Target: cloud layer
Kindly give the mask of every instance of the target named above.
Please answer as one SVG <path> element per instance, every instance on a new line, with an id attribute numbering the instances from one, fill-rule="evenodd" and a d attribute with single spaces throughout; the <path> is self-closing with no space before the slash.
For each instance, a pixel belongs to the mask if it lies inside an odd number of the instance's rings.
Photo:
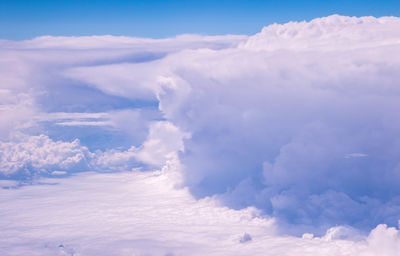
<path id="1" fill-rule="evenodd" d="M 259 216 L 259 211 L 253 208 L 235 210 L 220 206 L 214 199 L 206 198 L 198 201 L 193 198 L 186 189 L 174 189 L 175 179 L 171 179 L 169 173 L 176 171 L 177 166 L 171 162 L 162 172 L 149 172 L 145 173 L 125 172 L 109 174 L 84 173 L 64 179 L 40 179 L 39 184 L 15 188 L 8 184 L 9 189 L 2 189 L 0 195 L 0 208 L 8 210 L 0 212 L 0 224 L 2 228 L 0 235 L 0 255 L 161 255 L 295 255 L 325 255 L 370 256 L 374 255 L 389 256 L 398 256 L 400 240 L 399 230 L 381 225 L 377 227 L 366 237 L 357 237 L 357 241 L 353 241 L 355 232 L 348 228 L 338 227 L 330 229 L 323 237 L 315 237 L 311 234 L 304 234 L 303 237 L 281 236 L 277 233 L 276 225 L 273 219 Z"/>

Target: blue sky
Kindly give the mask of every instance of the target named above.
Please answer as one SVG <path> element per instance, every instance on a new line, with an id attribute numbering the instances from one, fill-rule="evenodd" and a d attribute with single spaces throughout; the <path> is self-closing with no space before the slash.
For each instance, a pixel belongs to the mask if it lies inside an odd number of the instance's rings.
<path id="1" fill-rule="evenodd" d="M 85 1 L 69 0 L 52 1 L 44 0 L 37 1 L 19 0 L 1 0 L 0 5 L 0 38 L 16 40 L 27 39 L 42 35 L 59 35 L 72 36 L 109 34 L 158 38 L 172 36 L 185 33 L 210 34 L 253 34 L 259 31 L 264 26 L 275 22 L 282 23 L 292 20 L 300 21 L 335 14 L 351 16 L 400 16 L 400 1 L 394 0 L 381 1 L 371 0 L 364 0 L 346 1 L 342 0 L 330 1 L 308 0 L 304 1 L 284 0 L 280 1 L 262 0 L 247 1 L 243 0 L 222 0 L 218 1 L 206 0 L 201 1 L 187 0 L 178 0 L 162 1 L 158 0 L 140 1 L 126 1 L 122 0 L 112 1 L 101 0 L 95 1 Z"/>

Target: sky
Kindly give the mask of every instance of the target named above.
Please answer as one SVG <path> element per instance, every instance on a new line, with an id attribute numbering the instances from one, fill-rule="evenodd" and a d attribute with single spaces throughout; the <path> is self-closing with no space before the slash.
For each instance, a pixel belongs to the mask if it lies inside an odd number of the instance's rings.
<path id="1" fill-rule="evenodd" d="M 48 2 L 32 1 L 29 5 L 15 1 L 11 4 L 3 1 L 1 11 L 12 10 L 0 16 L 0 23 L 7 21 L 5 40 L 0 40 L 0 199 L 0 255 L 275 255 L 396 256 L 400 255 L 400 86 L 400 18 L 394 3 L 380 6 L 376 2 L 342 3 L 342 11 L 331 11 L 340 2 L 283 2 L 273 7 L 266 2 L 206 2 L 195 4 L 188 2 L 131 2 L 124 8 L 118 2 L 111 7 L 100 1 L 96 6 L 83 2 Z M 136 18 L 142 26 L 130 30 Z M 205 20 L 203 12 L 208 12 L 212 18 Z"/>
<path id="2" fill-rule="evenodd" d="M 214 35 L 221 34 L 253 34 L 259 31 L 263 26 L 275 23 L 284 23 L 290 21 L 301 21 L 336 14 L 351 16 L 400 16 L 400 1 L 392 0 L 379 1 L 375 0 L 355 0 L 351 1 L 337 0 L 328 0 L 324 1 L 314 0 L 297 1 L 291 0 L 274 1 L 270 0 L 223 0 L 219 1 L 207 0 L 200 1 L 188 0 L 180 0 L 162 1 L 158 0 L 140 1 L 133 0 L 129 1 L 120 0 L 112 1 L 105 0 L 93 1 L 62 0 L 58 1 L 43 0 L 39 1 L 3 0 L 0 3 L 0 38 L 5 39 L 17 40 L 30 39 L 37 36 L 46 35 L 61 36 L 104 35 L 106 34 L 158 38 L 169 37 L 186 33 Z"/>

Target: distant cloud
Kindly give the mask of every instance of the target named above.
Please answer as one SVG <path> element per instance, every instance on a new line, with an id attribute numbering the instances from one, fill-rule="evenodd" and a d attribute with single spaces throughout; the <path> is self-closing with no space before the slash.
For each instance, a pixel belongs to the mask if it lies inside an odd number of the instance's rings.
<path id="1" fill-rule="evenodd" d="M 19 142 L 0 142 L 0 177 L 19 175 L 20 177 L 29 176 L 35 173 L 48 173 L 54 171 L 74 170 L 79 171 L 88 170 L 88 163 L 92 155 L 87 148 L 81 145 L 77 139 L 72 142 L 53 141 L 45 135 L 39 135 L 41 136 L 22 137 Z"/>
<path id="2" fill-rule="evenodd" d="M 289 50 L 309 51 L 310 50 L 327 51 L 360 49 L 374 47 L 395 45 L 399 43 L 398 38 L 400 34 L 399 29 L 399 22 L 397 17 L 382 17 L 378 19 L 374 17 L 351 17 L 336 15 L 330 15 L 332 16 L 314 19 L 309 22 L 291 22 L 284 24 L 274 24 L 263 28 L 261 32 L 251 37 L 245 42 L 241 44 L 241 47 L 251 50 L 262 50 L 271 51 L 284 49 Z"/>
<path id="3" fill-rule="evenodd" d="M 365 157 L 369 156 L 367 154 L 359 153 L 352 153 L 345 155 L 345 158 L 354 158 Z"/>
<path id="4" fill-rule="evenodd" d="M 0 142 L 0 177 L 7 178 L 30 178 L 33 176 L 42 174 L 47 175 L 55 175 L 85 171 L 124 171 L 136 169 L 142 164 L 146 164 L 156 167 L 161 167 L 169 160 L 176 159 L 178 152 L 183 151 L 183 147 L 182 140 L 184 136 L 177 127 L 166 121 L 161 121 L 150 124 L 150 132 L 148 138 L 144 141 L 143 146 L 136 148 L 133 146 L 126 150 L 111 149 L 104 151 L 99 150 L 92 152 L 86 147 L 82 145 L 78 139 L 71 142 L 59 141 L 54 141 L 45 135 L 33 136 L 28 136 L 24 135 L 8 142 Z"/>

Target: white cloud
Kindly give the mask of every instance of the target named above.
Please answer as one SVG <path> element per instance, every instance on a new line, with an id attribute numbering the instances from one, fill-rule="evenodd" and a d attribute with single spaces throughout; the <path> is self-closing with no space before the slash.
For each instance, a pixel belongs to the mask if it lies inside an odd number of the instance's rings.
<path id="1" fill-rule="evenodd" d="M 53 122 L 57 125 L 64 126 L 112 126 L 112 122 L 109 120 L 110 118 L 108 113 L 101 112 L 97 113 L 85 113 L 63 112 L 53 112 L 51 113 L 42 113 L 37 116 L 33 119 L 38 122 Z"/>
<path id="2" fill-rule="evenodd" d="M 345 158 L 356 158 L 361 157 L 365 157 L 369 156 L 367 154 L 359 153 L 349 153 L 351 154 L 347 154 L 346 153 Z"/>
<path id="3" fill-rule="evenodd" d="M 183 35 L 175 38 L 161 39 L 153 39 L 105 36 L 81 37 L 56 37 L 46 36 L 24 41 L 2 41 L 0 45 L 0 92 L 1 110 L 0 139 L 8 139 L 13 130 L 19 130 L 35 126 L 38 120 L 32 117 L 43 117 L 50 112 L 64 112 L 99 113 L 119 110 L 126 107 L 127 103 L 126 97 L 135 95 L 138 100 L 156 100 L 145 86 L 141 88 L 134 84 L 129 79 L 130 73 L 125 74 L 122 66 L 116 66 L 115 70 L 99 70 L 90 75 L 85 72 L 87 66 L 95 66 L 100 69 L 102 65 L 128 63 L 147 62 L 162 58 L 166 55 L 185 49 L 209 48 L 216 49 L 235 47 L 241 42 L 247 39 L 247 36 L 211 36 Z M 117 87 L 127 86 L 133 89 L 137 87 L 134 94 L 127 90 L 128 95 L 121 93 L 112 93 L 112 87 L 100 86 L 108 74 L 119 81 Z M 108 125 L 108 123 L 71 122 L 65 121 L 58 124 L 72 126 L 80 125 L 101 126 Z M 69 72 L 75 75 L 74 79 L 81 78 L 79 82 L 66 78 L 64 74 Z M 92 88 L 87 83 L 92 83 L 106 91 L 105 93 Z M 115 76 L 118 70 L 122 70 L 119 75 Z M 137 105 L 144 104 L 140 101 Z"/>
<path id="4" fill-rule="evenodd" d="M 65 75 L 70 78 L 77 79 L 85 82 L 108 94 L 129 97 L 135 99 L 140 99 L 155 100 L 155 96 L 153 92 L 156 88 L 152 88 L 152 82 L 149 78 L 149 69 L 154 69 L 154 65 L 150 65 L 143 67 L 136 68 L 136 66 L 132 64 L 111 64 L 113 65 L 108 65 L 92 67 L 80 67 L 68 70 Z"/>
<path id="5" fill-rule="evenodd" d="M 221 194 L 221 198 L 231 206 L 236 207 L 255 205 L 289 222 L 325 228 L 333 224 L 350 224 L 362 227 L 371 227 L 381 222 L 396 223 L 400 212 L 395 202 L 399 191 L 397 182 L 390 177 L 397 177 L 399 143 L 391 138 L 398 137 L 399 122 L 395 112 L 400 108 L 398 96 L 399 89 L 396 83 L 398 79 L 399 59 L 392 56 L 400 53 L 398 41 L 399 18 L 353 18 L 333 16 L 308 22 L 268 26 L 259 34 L 252 37 L 240 47 L 221 50 L 202 49 L 180 51 L 153 62 L 120 65 L 116 64 L 78 69 L 86 73 L 85 81 L 89 81 L 91 73 L 105 73 L 93 85 L 105 92 L 134 98 L 141 95 L 137 88 L 146 88 L 150 94 L 155 94 L 160 102 L 159 106 L 166 119 L 191 136 L 184 141 L 185 151 L 180 157 L 185 166 L 184 175 L 186 183 L 194 194 L 198 196 Z M 127 80 L 119 84 L 118 75 L 123 71 Z M 107 70 L 119 70 L 115 73 L 105 74 Z M 348 152 L 363 152 L 363 156 Z M 329 205 L 329 211 L 320 205 Z M 344 206 L 349 211 L 341 211 Z"/>
<path id="6" fill-rule="evenodd" d="M 398 172 L 400 145 L 396 138 L 400 136 L 397 109 L 400 109 L 399 86 L 395 81 L 399 80 L 400 59 L 392 57 L 400 54 L 400 45 L 398 41 L 400 18 L 352 18 L 332 16 L 305 23 L 292 23 L 265 27 L 263 32 L 252 37 L 238 49 L 185 51 L 167 57 L 160 61 L 166 68 L 158 68 L 161 76 L 170 78 L 163 80 L 159 96 L 161 109 L 167 118 L 182 130 L 191 134 L 191 138 L 184 141 L 185 153 L 181 155 L 186 183 L 194 194 L 199 197 L 216 194 L 229 205 L 237 208 L 254 205 L 303 230 L 312 226 L 324 229 L 336 224 L 349 224 L 366 229 L 383 222 L 394 225 L 400 217 L 400 208 L 396 206 L 399 194 Z M 348 152 L 362 152 L 362 157 Z M 289 227 L 291 232 L 297 228 Z"/>
<path id="7" fill-rule="evenodd" d="M 92 152 L 86 147 L 82 145 L 78 139 L 71 142 L 61 141 L 55 141 L 45 135 L 34 136 L 20 135 L 7 142 L 0 142 L 0 175 L 7 177 L 14 177 L 18 178 L 29 177 L 39 174 L 50 174 L 55 175 L 83 171 L 121 171 L 134 170 L 139 168 L 145 164 L 155 167 L 162 167 L 167 161 L 177 159 L 178 153 L 183 151 L 183 144 L 182 140 L 187 136 L 176 127 L 167 121 L 157 121 L 150 124 L 150 130 L 148 135 L 142 146 L 136 148 L 133 146 L 126 150 L 116 149 L 110 149 L 103 151 L 99 150 Z"/>
<path id="8" fill-rule="evenodd" d="M 358 49 L 362 48 L 386 46 L 399 44 L 400 29 L 400 25 L 397 17 L 383 17 L 378 19 L 374 17 L 349 17 L 337 15 L 333 15 L 328 17 L 314 19 L 309 22 L 291 22 L 284 24 L 274 24 L 263 28 L 261 32 L 249 38 L 249 40 L 242 44 L 241 47 L 253 50 L 263 50 L 272 51 L 280 49 L 301 50 L 317 50 L 324 51 Z"/>
<path id="9" fill-rule="evenodd" d="M 109 174 L 85 173 L 62 179 L 41 179 L 37 185 L 1 190 L 0 197 L 0 224 L 2 228 L 0 235 L 0 254 L 5 255 L 143 255 L 296 255 L 373 256 L 394 256 L 399 255 L 400 234 L 398 229 L 381 225 L 376 228 L 366 237 L 354 237 L 354 233 L 350 228 L 336 227 L 327 231 L 326 235 L 319 237 L 307 233 L 302 238 L 278 234 L 274 220 L 267 217 L 261 217 L 256 209 L 250 208 L 239 210 L 230 209 L 209 198 L 195 200 L 186 189 L 174 189 L 174 181 L 167 176 L 171 169 L 163 172 L 125 172 Z"/>
<path id="10" fill-rule="evenodd" d="M 400 64 L 399 17 L 386 17 L 377 19 L 372 17 L 352 18 L 337 15 L 306 22 L 267 26 L 259 34 L 249 37 L 224 36 L 220 37 L 185 36 L 160 40 L 119 37 L 70 37 L 66 38 L 44 37 L 22 42 L 2 42 L 0 52 L 0 92 L 2 97 L 0 133 L 2 174 L 23 172 L 59 174 L 76 170 L 133 170 L 145 164 L 159 166 L 178 157 L 183 167 L 181 178 L 195 197 L 212 196 L 230 207 L 239 208 L 255 206 L 277 218 L 281 230 L 297 234 L 312 231 L 317 235 L 332 226 L 347 224 L 367 230 L 381 223 L 395 225 L 400 217 L 399 154 L 400 119 L 398 115 L 400 89 L 398 85 Z M 327 245 L 329 253 L 344 254 L 367 253 L 376 239 L 372 231 L 370 240 L 359 243 L 345 241 L 320 243 L 306 235 L 316 249 Z M 86 143 L 51 140 L 51 134 L 64 135 L 74 134 L 83 135 L 82 129 L 87 129 Z M 399 231 L 380 226 L 375 230 L 379 237 Z M 270 251 L 277 252 L 284 243 L 292 244 L 295 240 L 281 238 Z M 253 233 L 249 231 L 252 241 L 237 246 L 257 245 L 265 249 Z M 99 150 L 88 151 L 94 140 L 105 145 Z M 22 131 L 28 135 L 24 140 L 14 140 L 15 135 Z M 120 148 L 113 141 L 118 135 L 125 144 Z M 246 231 L 240 231 L 235 239 L 239 241 Z M 101 130 L 94 135 L 95 128 Z M 307 241 L 307 248 L 313 248 Z"/>
<path id="11" fill-rule="evenodd" d="M 71 142 L 54 141 L 44 135 L 38 136 L 23 136 L 16 141 L 10 142 L 0 142 L 0 174 L 7 176 L 17 175 L 28 176 L 38 173 L 48 173 L 52 171 L 72 171 L 81 171 L 88 170 L 88 163 L 92 155 L 87 148 L 81 145 L 77 139 Z"/>
<path id="12" fill-rule="evenodd" d="M 170 160 L 176 160 L 179 152 L 183 152 L 183 139 L 188 137 L 183 133 L 174 125 L 166 121 L 150 122 L 149 129 L 149 133 L 146 139 L 140 147 L 136 148 L 132 146 L 132 147 L 125 151 L 116 150 L 114 149 L 103 152 L 97 151 L 92 163 L 92 166 L 99 170 L 120 170 L 120 171 L 136 169 L 141 165 L 145 164 L 154 167 L 161 167 Z"/>
<path id="13" fill-rule="evenodd" d="M 36 111 L 36 107 L 34 101 L 30 95 L 23 93 L 16 93 L 11 90 L 7 89 L 2 89 L 0 92 L 0 140 L 6 140 L 13 136 L 16 131 L 32 126 L 32 122 L 31 117 Z"/>
<path id="14" fill-rule="evenodd" d="M 206 36 L 191 34 L 186 34 L 184 35 L 179 35 L 174 38 L 157 39 L 129 37 L 123 36 L 112 36 L 108 35 L 102 36 L 62 37 L 50 36 L 43 36 L 35 38 L 31 40 L 16 42 L 7 42 L 7 48 L 16 49 L 22 49 L 26 48 L 31 49 L 105 49 L 109 48 L 114 49 L 132 49 L 138 52 L 155 51 L 175 51 L 187 48 L 195 49 L 202 48 L 212 48 L 217 49 L 235 47 L 241 42 L 245 41 L 249 37 L 245 35 Z"/>
<path id="15" fill-rule="evenodd" d="M 183 139 L 189 136 L 180 131 L 179 128 L 168 122 L 162 121 L 164 122 L 156 122 L 151 124 L 148 138 L 143 144 L 136 156 L 141 162 L 157 166 L 162 166 L 168 160 L 172 159 L 177 158 L 177 152 L 184 152 Z"/>

